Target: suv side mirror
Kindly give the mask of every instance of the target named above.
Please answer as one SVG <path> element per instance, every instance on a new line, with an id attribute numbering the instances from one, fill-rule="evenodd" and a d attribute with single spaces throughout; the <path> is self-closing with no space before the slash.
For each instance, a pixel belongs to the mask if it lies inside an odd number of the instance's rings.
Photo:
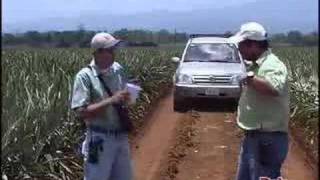
<path id="1" fill-rule="evenodd" d="M 172 57 L 171 60 L 172 61 L 175 63 L 176 63 L 180 62 L 180 58 L 178 57 Z"/>

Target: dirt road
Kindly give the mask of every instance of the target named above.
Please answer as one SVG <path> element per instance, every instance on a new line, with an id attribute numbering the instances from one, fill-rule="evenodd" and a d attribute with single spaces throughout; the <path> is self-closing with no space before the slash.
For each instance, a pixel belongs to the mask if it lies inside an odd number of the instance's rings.
<path id="1" fill-rule="evenodd" d="M 165 162 L 170 162 L 171 154 L 178 153 L 171 147 L 181 144 L 178 129 L 183 129 L 183 122 L 191 118 L 189 113 L 177 113 L 172 111 L 172 93 L 161 100 L 149 118 L 143 135 L 136 142 L 134 146 L 133 153 L 135 176 L 135 180 L 161 180 L 165 179 L 188 180 L 233 180 L 235 176 L 239 151 L 239 146 L 242 134 L 232 119 L 233 112 L 229 108 L 225 108 L 224 104 L 220 102 L 209 102 L 198 104 L 195 102 L 197 117 L 192 127 L 195 133 L 191 139 L 193 146 L 188 146 L 184 147 L 185 153 L 180 160 L 173 159 L 177 165 L 175 174 L 161 174 L 161 172 L 166 171 L 169 165 Z M 292 138 L 290 144 L 290 151 L 285 164 L 282 170 L 284 177 L 289 180 L 318 180 L 317 172 L 309 166 L 302 151 Z"/>
<path id="2" fill-rule="evenodd" d="M 133 159 L 135 171 L 135 180 L 154 180 L 159 173 L 160 165 L 160 161 L 165 157 L 168 152 L 168 148 L 170 145 L 170 141 L 174 141 L 174 131 L 176 126 L 179 119 L 183 117 L 183 114 L 175 113 L 172 112 L 172 95 L 170 95 L 161 100 L 155 109 L 148 118 L 147 124 L 145 128 L 146 130 L 144 136 L 140 139 L 139 139 L 135 149 L 133 151 Z"/>

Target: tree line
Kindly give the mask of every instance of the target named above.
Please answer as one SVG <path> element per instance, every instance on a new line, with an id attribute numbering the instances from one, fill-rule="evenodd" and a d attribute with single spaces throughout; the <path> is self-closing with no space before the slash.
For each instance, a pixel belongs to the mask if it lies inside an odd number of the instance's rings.
<path id="1" fill-rule="evenodd" d="M 280 33 L 272 35 L 271 40 L 272 43 L 277 44 L 289 44 L 299 46 L 317 46 L 318 44 L 319 36 L 317 31 L 312 32 L 310 33 L 304 34 L 299 31 L 295 31 L 297 30 L 293 31 L 289 31 L 288 33 Z"/>
<path id="2" fill-rule="evenodd" d="M 25 45 L 37 47 L 89 47 L 91 39 L 98 31 L 92 31 L 81 29 L 73 31 L 53 31 L 45 32 L 29 31 L 22 34 L 14 34 L 6 33 L 2 34 L 2 45 L 6 46 Z M 158 44 L 179 43 L 185 43 L 188 38 L 187 34 L 178 32 L 172 33 L 167 30 L 163 29 L 159 31 L 139 30 L 135 30 L 121 29 L 112 33 L 116 37 L 126 41 L 132 46 L 157 46 Z"/>
<path id="3" fill-rule="evenodd" d="M 2 34 L 2 45 L 5 47 L 12 46 L 16 46 L 23 45 L 35 47 L 89 47 L 91 39 L 97 31 L 85 30 L 82 26 L 78 30 L 70 31 L 52 31 L 46 32 L 30 31 L 20 34 L 14 34 L 6 33 Z M 164 29 L 158 31 L 140 30 L 136 30 L 120 29 L 112 33 L 115 37 L 119 38 L 128 42 L 130 46 L 156 46 L 160 44 L 186 43 L 189 37 L 187 33 L 175 32 L 170 32 Z M 310 46 L 314 46 L 318 45 L 318 32 L 313 32 L 304 34 L 299 31 L 290 31 L 287 33 L 283 33 L 275 34 L 271 36 L 271 43 L 276 44 L 286 44 L 293 45 Z M 229 31 L 225 33 L 231 33 Z"/>

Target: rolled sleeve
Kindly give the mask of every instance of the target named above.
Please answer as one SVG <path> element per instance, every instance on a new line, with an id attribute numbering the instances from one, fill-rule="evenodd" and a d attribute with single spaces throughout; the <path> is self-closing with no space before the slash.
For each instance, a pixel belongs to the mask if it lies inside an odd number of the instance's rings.
<path id="1" fill-rule="evenodd" d="M 71 109 L 75 109 L 80 107 L 84 107 L 90 104 L 90 84 L 89 79 L 84 76 L 81 74 L 77 74 L 76 78 L 75 78 L 72 95 L 71 100 Z"/>
<path id="2" fill-rule="evenodd" d="M 265 69 L 263 78 L 280 94 L 283 92 L 285 85 L 287 82 L 287 71 L 285 66 L 281 64 L 276 65 L 278 66 L 273 66 L 267 69 Z"/>

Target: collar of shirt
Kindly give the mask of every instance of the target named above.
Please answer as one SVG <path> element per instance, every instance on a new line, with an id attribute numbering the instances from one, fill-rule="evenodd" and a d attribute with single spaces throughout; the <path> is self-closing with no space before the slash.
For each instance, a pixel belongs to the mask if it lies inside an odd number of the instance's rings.
<path id="1" fill-rule="evenodd" d="M 89 65 L 90 66 L 92 67 L 94 76 L 97 76 L 101 74 L 102 75 L 110 75 L 113 71 L 113 65 L 112 65 L 108 68 L 103 70 L 99 69 L 99 68 L 95 63 L 94 58 Z"/>
<path id="2" fill-rule="evenodd" d="M 259 60 L 257 60 L 252 64 L 258 65 L 260 67 L 265 60 L 268 58 L 266 57 L 272 53 L 271 50 L 272 49 L 269 49 L 263 53 L 258 59 Z"/>

